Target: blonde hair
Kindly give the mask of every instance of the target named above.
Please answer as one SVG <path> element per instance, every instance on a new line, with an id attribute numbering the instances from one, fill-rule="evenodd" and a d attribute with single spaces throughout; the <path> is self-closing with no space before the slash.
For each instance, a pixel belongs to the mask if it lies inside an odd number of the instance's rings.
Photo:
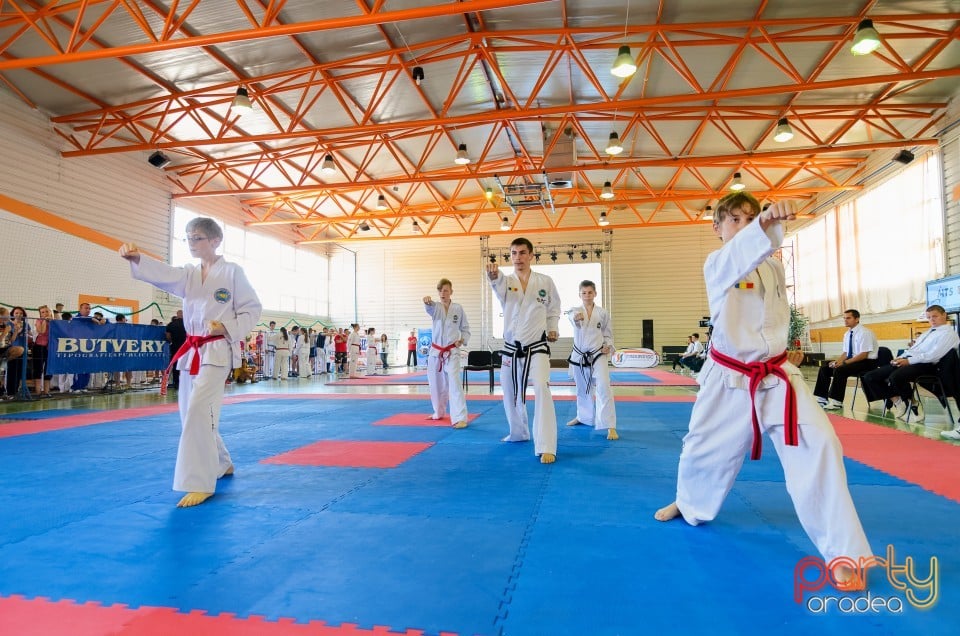
<path id="1" fill-rule="evenodd" d="M 727 195 L 720 199 L 717 205 L 716 211 L 714 215 L 714 225 L 721 223 L 726 216 L 736 210 L 741 210 L 752 218 L 758 215 L 761 211 L 761 207 L 759 201 L 752 195 L 746 192 L 735 192 Z"/>
<path id="2" fill-rule="evenodd" d="M 445 285 L 450 287 L 452 292 L 453 287 L 452 283 L 449 279 L 445 278 L 441 278 L 437 284 L 437 291 L 440 291 Z"/>

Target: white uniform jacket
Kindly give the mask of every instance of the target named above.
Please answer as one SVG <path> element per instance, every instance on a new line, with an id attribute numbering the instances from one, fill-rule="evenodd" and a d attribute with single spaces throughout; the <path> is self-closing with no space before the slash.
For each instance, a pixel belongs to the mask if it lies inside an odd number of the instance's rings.
<path id="1" fill-rule="evenodd" d="M 431 305 L 424 304 L 426 313 L 432 318 L 432 342 L 440 347 L 447 347 L 462 339 L 461 346 L 467 346 L 471 335 L 468 319 L 461 305 L 451 302 L 449 308 L 445 308 L 441 301 L 434 301 Z M 439 355 L 440 351 L 431 346 L 429 356 L 434 357 Z"/>
<path id="2" fill-rule="evenodd" d="M 595 305 L 588 320 L 586 309 L 582 306 L 571 309 L 567 314 L 570 321 L 574 326 L 574 346 L 580 351 L 585 353 L 598 350 L 606 345 L 613 351 L 612 321 L 609 312 L 599 305 Z M 585 319 L 578 325 L 574 318 L 577 313 L 582 313 Z"/>
<path id="3" fill-rule="evenodd" d="M 211 365 L 225 367 L 239 367 L 241 362 L 240 343 L 258 322 L 261 314 L 261 303 L 240 266 L 221 257 L 211 267 L 205 281 L 201 281 L 201 267 L 190 263 L 182 267 L 174 267 L 143 255 L 138 263 L 130 262 L 132 277 L 150 283 L 167 292 L 184 299 L 183 312 L 183 324 L 188 335 L 208 335 L 209 322 L 214 320 L 222 323 L 227 333 L 224 339 L 210 342 L 202 347 L 201 361 L 203 365 Z M 196 352 L 192 349 L 178 361 L 178 369 L 187 371 Z"/>
<path id="4" fill-rule="evenodd" d="M 559 294 L 553 281 L 549 276 L 533 271 L 530 275 L 525 293 L 516 274 L 505 276 L 502 272 L 498 272 L 498 277 L 490 282 L 493 291 L 503 307 L 504 317 L 504 340 L 509 343 L 519 342 L 524 346 L 540 341 L 544 332 L 557 331 L 561 312 L 561 306 Z"/>

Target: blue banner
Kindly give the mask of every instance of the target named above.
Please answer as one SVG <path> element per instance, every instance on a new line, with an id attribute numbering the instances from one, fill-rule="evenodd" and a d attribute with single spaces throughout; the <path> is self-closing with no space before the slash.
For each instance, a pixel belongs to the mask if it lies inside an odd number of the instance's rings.
<path id="1" fill-rule="evenodd" d="M 427 365 L 432 343 L 432 325 L 431 328 L 422 328 L 418 329 L 417 355 L 418 355 L 418 367 L 426 367 Z"/>
<path id="2" fill-rule="evenodd" d="M 46 374 L 107 372 L 164 369 L 170 360 L 169 345 L 166 341 L 165 327 L 161 326 L 109 323 L 101 326 L 91 320 L 79 320 L 68 321 L 54 320 L 50 322 L 48 354 Z"/>

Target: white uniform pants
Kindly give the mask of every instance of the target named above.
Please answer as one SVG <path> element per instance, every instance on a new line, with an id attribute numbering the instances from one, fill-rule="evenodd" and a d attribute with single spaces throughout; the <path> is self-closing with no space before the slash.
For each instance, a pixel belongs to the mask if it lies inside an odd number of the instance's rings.
<path id="1" fill-rule="evenodd" d="M 348 377 L 355 377 L 364 375 L 360 372 L 359 365 L 359 361 L 360 351 L 358 346 L 351 346 L 348 356 Z"/>
<path id="2" fill-rule="evenodd" d="M 300 349 L 298 357 L 298 376 L 301 378 L 308 378 L 311 374 L 311 368 L 309 360 L 309 349 Z"/>
<path id="3" fill-rule="evenodd" d="M 275 356 L 274 373 L 272 378 L 277 379 L 286 380 L 289 372 L 290 353 L 289 349 L 277 349 Z"/>
<path id="4" fill-rule="evenodd" d="M 264 367 L 262 371 L 264 377 L 274 377 L 275 361 L 275 351 L 271 352 L 267 352 L 264 357 Z"/>
<path id="5" fill-rule="evenodd" d="M 444 363 L 442 371 L 438 371 L 439 363 L 439 356 L 433 355 L 428 357 L 427 374 L 434 419 L 440 419 L 445 415 L 448 402 L 451 422 L 455 423 L 466 421 L 468 414 L 466 401 L 460 378 L 461 370 L 461 363 L 459 351 L 454 350 Z"/>
<path id="6" fill-rule="evenodd" d="M 208 365 L 201 365 L 198 375 L 192 377 L 187 370 L 181 372 L 178 394 L 178 400 L 182 426 L 174 476 L 173 491 L 215 493 L 216 482 L 233 463 L 219 432 L 219 422 L 225 382 L 231 368 Z"/>
<path id="7" fill-rule="evenodd" d="M 376 368 L 379 357 L 375 349 L 368 348 L 366 354 L 366 373 L 371 375 L 376 373 Z"/>
<path id="8" fill-rule="evenodd" d="M 557 445 L 557 426 L 555 409 L 549 387 L 550 360 L 547 354 L 536 354 L 526 358 L 519 359 L 518 377 L 522 377 L 525 364 L 530 364 L 529 384 L 534 390 L 535 403 L 534 408 L 533 437 L 536 456 L 545 453 L 556 455 Z M 509 441 L 524 441 L 530 439 L 527 411 L 523 402 L 516 399 L 511 376 L 512 357 L 503 356 L 500 374 L 500 380 L 503 393 L 503 403 L 510 429 Z"/>
<path id="9" fill-rule="evenodd" d="M 616 429 L 616 415 L 613 396 L 610 381 L 610 373 L 607 364 L 607 355 L 601 355 L 596 361 L 592 370 L 595 387 L 595 395 L 587 384 L 580 367 L 571 364 L 570 368 L 573 374 L 577 390 L 577 414 L 576 419 L 583 424 L 594 426 L 596 430 Z"/>
<path id="10" fill-rule="evenodd" d="M 797 369 L 784 364 L 797 395 L 799 427 L 799 447 L 785 446 L 783 424 L 783 401 L 785 390 L 783 384 L 756 392 L 762 431 L 766 433 L 765 450 L 770 451 L 771 442 L 782 464 L 787 488 L 802 526 L 826 562 L 841 555 L 855 559 L 873 554 L 864 533 L 848 489 L 840 444 L 830 423 Z M 708 377 L 701 376 L 702 384 L 691 414 L 689 432 L 684 438 L 678 469 L 677 504 L 685 520 L 692 525 L 714 519 L 733 484 L 752 442 L 751 404 L 748 390 L 726 386 L 719 368 L 712 364 Z"/>

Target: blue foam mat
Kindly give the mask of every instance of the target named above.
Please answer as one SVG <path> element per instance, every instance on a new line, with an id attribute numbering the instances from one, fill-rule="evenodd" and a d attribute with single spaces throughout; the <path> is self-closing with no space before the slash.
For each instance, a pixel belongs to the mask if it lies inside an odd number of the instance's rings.
<path id="1" fill-rule="evenodd" d="M 793 602 L 793 567 L 814 550 L 796 520 L 772 446 L 759 462 L 748 462 L 716 522 L 699 527 L 653 521 L 652 511 L 672 499 L 677 457 L 690 403 L 618 402 L 620 441 L 612 442 L 588 427 L 559 427 L 558 463 L 545 467 L 534 458 L 532 443 L 500 444 L 506 426 L 499 401 L 470 401 L 470 409 L 481 414 L 467 429 L 370 425 L 395 412 L 427 412 L 425 400 L 285 400 L 252 401 L 223 407 L 222 431 L 237 466 L 237 477 L 220 480 L 217 494 L 208 504 L 184 511 L 173 508 L 178 495 L 169 490 L 179 426 L 176 413 L 0 440 L 0 593 L 151 606 L 339 623 L 467 634 L 627 634 L 702 630 L 714 634 L 739 634 L 767 629 L 786 634 L 834 634 L 867 628 L 871 633 L 948 634 L 960 623 L 960 610 L 945 599 L 926 612 L 907 606 L 902 615 L 818 615 Z M 960 557 L 952 546 L 960 505 L 850 460 L 846 462 L 851 489 L 875 551 L 882 554 L 888 544 L 922 564 L 932 555 L 940 559 L 942 600 L 960 592 Z M 416 441 L 434 444 L 393 470 L 263 464 L 261 460 L 321 440 Z M 871 594 L 898 595 L 883 577 L 871 575 Z M 560 422 L 573 404 L 557 402 Z"/>

